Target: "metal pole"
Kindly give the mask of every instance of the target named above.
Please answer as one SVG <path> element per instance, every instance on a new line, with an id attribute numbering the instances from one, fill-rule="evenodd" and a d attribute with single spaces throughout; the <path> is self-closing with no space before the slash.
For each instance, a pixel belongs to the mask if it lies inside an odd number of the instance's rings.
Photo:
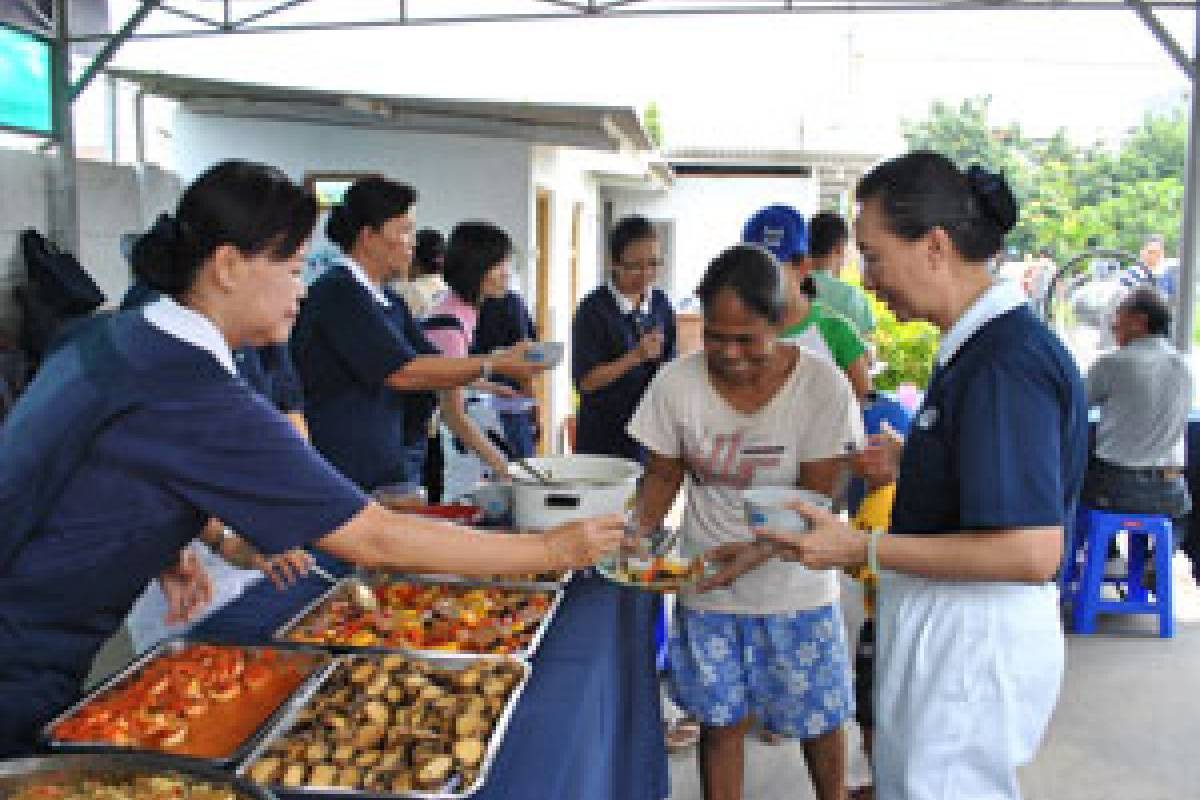
<path id="1" fill-rule="evenodd" d="M 121 29 L 110 38 L 88 66 L 78 81 L 71 86 L 70 97 L 72 101 L 86 88 L 94 77 L 109 63 L 116 53 L 125 43 L 136 29 L 160 4 L 161 0 L 144 0 L 124 24 Z"/>
<path id="2" fill-rule="evenodd" d="M 51 214 L 52 239 L 61 249 L 79 255 L 79 223 L 77 185 L 77 169 L 72 114 L 70 75 L 70 40 L 68 10 L 70 0 L 54 0 L 55 41 L 52 51 L 52 113 L 58 150 L 55 167 L 52 171 Z"/>
<path id="3" fill-rule="evenodd" d="M 1178 348 L 1186 352 L 1191 351 L 1198 258 L 1197 246 L 1200 241 L 1200 150 L 1200 92 L 1194 71 L 1191 77 L 1191 110 L 1188 135 L 1188 146 L 1185 170 L 1184 216 L 1181 240 L 1180 261 L 1179 305 L 1174 339 Z M 1196 43 L 1200 47 L 1200 8 L 1195 11 Z"/>

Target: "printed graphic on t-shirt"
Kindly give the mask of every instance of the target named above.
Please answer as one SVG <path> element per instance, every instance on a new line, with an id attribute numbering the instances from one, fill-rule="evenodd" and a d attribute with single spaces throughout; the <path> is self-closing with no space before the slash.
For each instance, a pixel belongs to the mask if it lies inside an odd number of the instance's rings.
<path id="1" fill-rule="evenodd" d="M 684 458 L 692 474 L 700 484 L 712 486 L 722 486 L 743 489 L 753 485 L 756 473 L 761 469 L 776 469 L 781 466 L 786 447 L 782 444 L 757 443 L 748 439 L 743 432 L 728 434 L 717 434 L 697 444 L 691 443 L 685 447 Z"/>

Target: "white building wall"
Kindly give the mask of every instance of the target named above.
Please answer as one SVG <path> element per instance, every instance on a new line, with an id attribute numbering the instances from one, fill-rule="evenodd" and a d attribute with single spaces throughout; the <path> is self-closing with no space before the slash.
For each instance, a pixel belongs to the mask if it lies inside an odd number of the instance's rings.
<path id="1" fill-rule="evenodd" d="M 415 212 L 418 227 L 435 227 L 448 234 L 453 225 L 467 219 L 485 219 L 508 230 L 519 250 L 513 269 L 524 278 L 531 268 L 521 256 L 533 252 L 530 177 L 530 144 L 519 141 L 374 130 L 312 123 L 212 116 L 191 113 L 181 106 L 175 118 L 172 160 L 178 172 L 187 182 L 218 160 L 237 157 L 276 165 L 299 183 L 307 172 L 372 172 L 413 185 L 420 193 Z"/>
<path id="2" fill-rule="evenodd" d="M 81 160 L 78 166 L 79 205 L 81 230 L 79 259 L 106 295 L 111 305 L 116 305 L 129 285 L 130 270 L 119 250 L 119 237 L 124 233 L 144 229 L 159 211 L 174 207 L 182 187 L 177 176 L 152 166 L 139 175 L 133 167 Z M 0 338 L 14 338 L 18 333 L 19 315 L 12 289 L 25 281 L 26 269 L 19 245 L 19 233 L 31 227 L 47 235 L 49 227 L 50 170 L 54 167 L 53 159 L 35 153 L 13 150 L 0 150 L 0 175 L 4 175 L 4 191 L 0 193 Z"/>
<path id="3" fill-rule="evenodd" d="M 818 211 L 819 187 L 816 179 L 801 177 L 705 177 L 680 177 L 664 192 L 649 192 L 614 189 L 604 189 L 604 199 L 611 202 L 613 220 L 634 212 L 656 220 L 674 221 L 674 238 L 670 265 L 676 301 L 692 293 L 709 262 L 723 249 L 739 241 L 742 228 L 749 216 L 761 207 L 775 203 L 791 204 L 807 217 Z"/>

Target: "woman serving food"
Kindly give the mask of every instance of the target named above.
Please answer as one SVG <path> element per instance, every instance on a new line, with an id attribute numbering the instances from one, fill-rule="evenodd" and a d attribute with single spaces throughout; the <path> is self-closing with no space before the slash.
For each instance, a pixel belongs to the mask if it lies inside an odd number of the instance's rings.
<path id="1" fill-rule="evenodd" d="M 230 160 L 208 170 L 183 193 L 176 215 L 163 218 L 135 247 L 134 262 L 138 277 L 165 296 L 142 309 L 95 321 L 49 358 L 0 429 L 0 510 L 6 520 L 0 548 L 0 756 L 32 752 L 38 728 L 75 699 L 93 655 L 117 627 L 149 580 L 165 571 L 168 594 L 191 576 L 171 574 L 171 566 L 210 516 L 224 520 L 264 555 L 311 544 L 352 563 L 406 570 L 488 574 L 584 566 L 616 547 L 622 535 L 619 517 L 569 523 L 544 535 L 484 534 L 433 520 L 394 514 L 374 503 L 319 455 L 278 412 L 236 377 L 231 348 L 285 341 L 296 315 L 301 290 L 302 251 L 316 218 L 316 201 L 273 167 Z"/>

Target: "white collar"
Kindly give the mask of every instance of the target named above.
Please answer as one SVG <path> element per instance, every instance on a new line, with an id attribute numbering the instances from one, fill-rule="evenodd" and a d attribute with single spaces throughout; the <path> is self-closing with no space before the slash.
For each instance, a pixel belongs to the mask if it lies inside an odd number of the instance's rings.
<path id="1" fill-rule="evenodd" d="M 1016 284 L 1010 281 L 995 282 L 969 307 L 943 336 L 936 358 L 937 366 L 944 366 L 950 361 L 961 347 L 985 325 L 994 319 L 1024 304 L 1027 299 Z"/>
<path id="2" fill-rule="evenodd" d="M 348 255 L 342 254 L 340 261 L 346 267 L 355 280 L 370 294 L 377 303 L 384 307 L 390 307 L 391 303 L 384 294 L 381 288 L 372 282 L 361 265 Z"/>
<path id="3" fill-rule="evenodd" d="M 621 314 L 626 315 L 635 310 L 633 302 L 626 296 L 618 290 L 610 279 L 607 283 L 608 288 L 615 299 Z M 641 304 L 636 309 L 641 313 L 647 315 L 650 313 L 650 302 L 653 291 L 653 287 L 648 287 L 643 296 Z"/>
<path id="4" fill-rule="evenodd" d="M 213 322 L 205 316 L 181 305 L 171 298 L 165 295 L 145 306 L 142 313 L 147 322 L 159 330 L 185 343 L 208 352 L 231 374 L 237 376 L 237 372 L 230 346 Z"/>

